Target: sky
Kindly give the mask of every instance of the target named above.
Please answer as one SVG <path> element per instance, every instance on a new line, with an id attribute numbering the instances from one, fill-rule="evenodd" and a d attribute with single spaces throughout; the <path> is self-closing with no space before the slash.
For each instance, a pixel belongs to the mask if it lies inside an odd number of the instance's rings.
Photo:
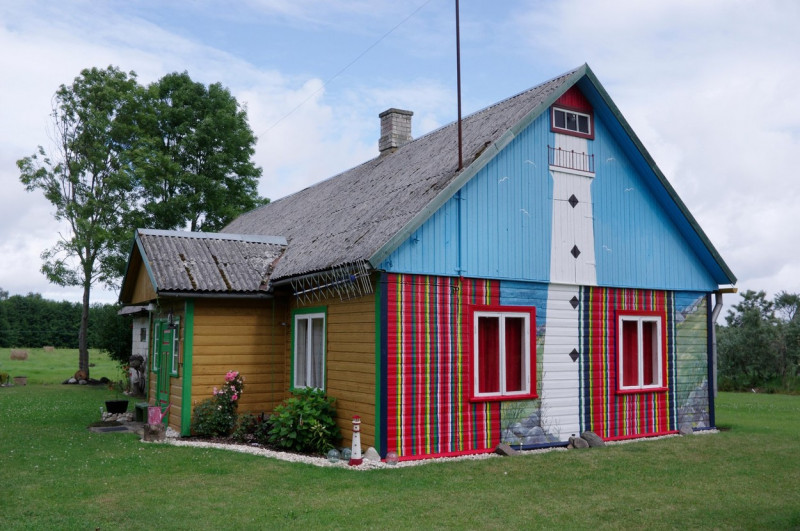
<path id="1" fill-rule="evenodd" d="M 40 271 L 42 251 L 52 246 L 68 228 L 53 219 L 54 209 L 39 191 L 25 191 L 15 161 L 34 153 L 38 145 L 52 149 L 52 97 L 61 84 L 70 85 L 83 68 L 113 66 L 135 72 L 140 83 L 150 84 L 169 72 L 187 72 L 196 82 L 224 84 L 247 110 L 251 127 L 258 138 L 254 160 L 263 170 L 258 192 L 276 200 L 378 155 L 379 113 L 392 106 L 412 110 L 414 138 L 457 119 L 454 0 L 240 0 L 236 2 L 137 0 L 0 0 L 0 288 L 12 294 L 40 293 L 47 299 L 80 301 L 82 290 L 51 285 Z M 800 97 L 796 94 L 800 81 L 800 2 L 793 0 L 564 0 L 460 0 L 460 17 L 463 114 L 469 114 L 587 62 L 737 278 L 739 289 L 800 292 L 800 225 L 794 217 L 800 210 Z M 98 285 L 92 292 L 92 302 L 115 302 L 118 291 Z"/>

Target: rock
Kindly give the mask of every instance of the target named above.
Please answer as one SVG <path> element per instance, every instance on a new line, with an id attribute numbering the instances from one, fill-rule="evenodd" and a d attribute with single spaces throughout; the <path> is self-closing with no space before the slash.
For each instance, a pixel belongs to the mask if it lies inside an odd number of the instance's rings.
<path id="1" fill-rule="evenodd" d="M 590 447 L 602 447 L 606 445 L 604 440 L 595 433 L 590 431 L 586 431 L 581 434 L 581 438 L 587 441 Z"/>
<path id="2" fill-rule="evenodd" d="M 584 439 L 580 437 L 572 436 L 569 439 L 569 443 L 572 447 L 576 449 L 589 448 L 589 443 Z"/>
<path id="3" fill-rule="evenodd" d="M 77 380 L 73 377 L 72 377 L 65 381 L 65 384 L 77 384 Z"/>
<path id="4" fill-rule="evenodd" d="M 84 379 L 82 379 L 78 381 L 79 386 L 80 385 L 87 385 L 88 383 L 88 381 Z"/>
<path id="5" fill-rule="evenodd" d="M 363 459 L 367 461 L 376 462 L 381 462 L 381 458 L 378 452 L 373 447 L 369 447 L 363 454 Z"/>
<path id="6" fill-rule="evenodd" d="M 680 435 L 692 435 L 693 433 L 693 429 L 691 423 L 687 422 L 683 422 L 679 427 L 679 431 Z"/>
<path id="7" fill-rule="evenodd" d="M 166 427 L 162 424 L 155 424 L 157 425 L 146 424 L 143 428 L 143 440 L 147 442 L 155 442 L 164 440 L 166 436 Z"/>
<path id="8" fill-rule="evenodd" d="M 519 452 L 515 450 L 509 445 L 506 443 L 499 443 L 495 449 L 495 453 L 502 456 L 515 456 L 519 454 Z"/>

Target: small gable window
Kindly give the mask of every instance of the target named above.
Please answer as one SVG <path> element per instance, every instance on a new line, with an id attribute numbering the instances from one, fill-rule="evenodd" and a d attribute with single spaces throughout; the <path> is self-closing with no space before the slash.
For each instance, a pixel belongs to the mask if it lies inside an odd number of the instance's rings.
<path id="1" fill-rule="evenodd" d="M 617 379 L 619 392 L 635 392 L 660 390 L 664 389 L 665 376 L 663 340 L 663 320 L 660 314 L 647 312 L 642 314 L 626 312 L 618 316 L 618 370 Z"/>
<path id="2" fill-rule="evenodd" d="M 473 354 L 472 358 L 473 400 L 490 400 L 517 399 L 535 397 L 535 332 L 532 327 L 535 322 L 535 310 L 531 308 L 501 307 L 478 307 L 473 313 Z"/>
<path id="3" fill-rule="evenodd" d="M 293 388 L 300 388 L 309 387 L 313 388 L 324 389 L 325 343 L 325 325 L 326 317 L 324 308 L 319 308 L 296 313 L 294 317 L 293 352 Z"/>
<path id="4" fill-rule="evenodd" d="M 593 123 L 592 115 L 578 111 L 562 108 L 552 107 L 552 131 L 587 138 L 593 138 Z"/>

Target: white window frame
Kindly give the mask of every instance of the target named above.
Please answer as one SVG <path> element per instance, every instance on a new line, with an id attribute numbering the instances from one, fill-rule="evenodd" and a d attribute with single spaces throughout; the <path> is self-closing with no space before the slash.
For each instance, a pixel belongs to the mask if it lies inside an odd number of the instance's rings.
<path id="1" fill-rule="evenodd" d="M 312 338 L 313 330 L 312 324 L 314 319 L 322 319 L 321 374 L 321 384 L 318 389 L 325 390 L 326 370 L 326 333 L 327 323 L 326 312 L 303 313 L 297 313 L 294 315 L 293 328 L 293 364 L 292 387 L 299 389 L 309 387 L 306 383 L 312 380 L 313 360 L 314 351 L 308 346 L 313 344 Z M 303 376 L 302 382 L 298 383 L 298 371 L 299 365 L 297 362 L 299 335 L 298 321 L 308 321 L 308 325 L 306 328 L 306 336 L 304 339 L 306 346 L 305 374 Z"/>
<path id="2" fill-rule="evenodd" d="M 179 318 L 175 318 L 174 323 L 171 328 L 173 329 L 172 346 L 171 359 L 170 364 L 171 368 L 170 372 L 171 376 L 178 376 L 179 366 L 179 357 L 180 351 L 179 346 L 180 326 L 180 322 Z M 171 327 L 168 323 L 166 327 Z"/>
<path id="3" fill-rule="evenodd" d="M 489 399 L 523 397 L 531 396 L 533 392 L 531 373 L 536 368 L 531 366 L 531 348 L 533 348 L 531 337 L 531 314 L 526 311 L 486 311 L 481 310 L 473 312 L 473 399 Z M 498 332 L 499 336 L 499 364 L 500 392 L 479 392 L 480 381 L 479 366 L 479 321 L 480 317 L 494 317 L 499 318 Z M 505 338 L 505 319 L 510 318 L 524 318 L 524 340 L 522 360 L 522 369 L 524 376 L 524 388 L 519 391 L 506 391 L 506 384 L 505 341 L 501 339 Z"/>
<path id="4" fill-rule="evenodd" d="M 557 107 L 553 107 L 551 115 L 552 128 L 555 130 L 562 131 L 588 137 L 593 137 L 593 117 L 589 114 L 574 110 Z M 575 123 L 577 128 L 579 122 L 578 117 L 582 116 L 587 119 L 588 127 L 588 132 L 584 132 L 577 129 L 570 129 L 567 127 L 568 121 L 566 115 L 569 114 L 574 114 L 576 117 Z M 561 127 L 556 125 L 556 113 L 560 112 L 565 114 L 564 120 L 565 126 Z"/>
<path id="5" fill-rule="evenodd" d="M 618 359 L 617 374 L 619 391 L 642 391 L 664 389 L 663 317 L 659 315 L 647 315 L 625 314 L 618 317 Z M 637 366 L 638 370 L 637 385 L 626 386 L 623 379 L 624 369 L 624 349 L 623 322 L 637 322 Z M 654 362 L 657 368 L 657 378 L 655 383 L 648 385 L 643 385 L 644 377 L 643 323 L 652 322 L 656 324 L 656 332 L 654 341 L 656 346 Z"/>

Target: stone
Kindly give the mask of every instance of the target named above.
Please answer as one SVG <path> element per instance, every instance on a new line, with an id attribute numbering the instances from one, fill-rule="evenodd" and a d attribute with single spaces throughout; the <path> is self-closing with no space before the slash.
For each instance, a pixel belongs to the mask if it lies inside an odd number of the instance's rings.
<path id="1" fill-rule="evenodd" d="M 679 431 L 680 435 L 692 435 L 693 433 L 693 429 L 691 423 L 687 422 L 680 424 Z"/>
<path id="2" fill-rule="evenodd" d="M 143 428 L 143 440 L 147 442 L 154 442 L 163 441 L 166 436 L 166 427 L 162 424 L 155 424 L 157 425 L 146 424 Z"/>
<path id="3" fill-rule="evenodd" d="M 375 448 L 370 447 L 363 453 L 363 459 L 367 461 L 376 462 L 381 462 L 381 458 L 379 454 Z"/>
<path id="4" fill-rule="evenodd" d="M 71 378 L 70 378 L 64 383 L 71 384 L 77 384 L 77 380 L 73 377 Z"/>
<path id="5" fill-rule="evenodd" d="M 514 456 L 519 455 L 519 452 L 511 447 L 508 443 L 499 443 L 495 449 L 495 453 L 502 456 Z"/>
<path id="6" fill-rule="evenodd" d="M 577 449 L 590 448 L 589 443 L 584 439 L 580 437 L 572 436 L 569 439 L 569 443 L 573 448 Z"/>
<path id="7" fill-rule="evenodd" d="M 581 434 L 581 438 L 587 441 L 590 447 L 602 447 L 606 445 L 604 440 L 595 433 L 590 431 L 586 431 Z"/>
<path id="8" fill-rule="evenodd" d="M 87 385 L 88 383 L 88 381 L 84 379 L 82 379 L 78 381 L 79 386 L 80 385 Z"/>

